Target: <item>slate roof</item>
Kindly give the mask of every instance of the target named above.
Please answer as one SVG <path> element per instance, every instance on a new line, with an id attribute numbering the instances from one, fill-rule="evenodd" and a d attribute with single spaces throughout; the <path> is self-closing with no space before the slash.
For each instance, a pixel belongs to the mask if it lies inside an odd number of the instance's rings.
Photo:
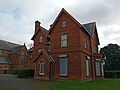
<path id="1" fill-rule="evenodd" d="M 13 47 L 15 48 L 11 49 L 11 53 L 10 54 L 18 53 L 21 48 L 22 47 L 24 46 L 16 46 L 18 47 Z"/>
<path id="2" fill-rule="evenodd" d="M 41 29 L 47 37 L 49 37 L 48 30 L 42 27 L 41 28 Z"/>
<path id="3" fill-rule="evenodd" d="M 9 50 L 9 51 L 14 48 L 20 46 L 22 45 L 20 45 L 6 41 L 2 40 L 0 40 L 0 49 L 3 50 Z"/>
<path id="4" fill-rule="evenodd" d="M 86 29 L 84 30 L 88 30 L 87 31 L 91 36 L 93 33 L 95 28 L 95 24 L 97 23 L 93 22 L 90 22 L 92 23 L 83 24 L 83 27 Z"/>
<path id="5" fill-rule="evenodd" d="M 97 31 L 95 28 L 96 28 L 96 22 L 90 22 L 92 23 L 83 24 L 83 26 L 85 29 L 90 35 L 91 37 L 94 32 L 95 30 L 97 35 L 97 41 L 99 46 L 100 44 Z"/>
<path id="6" fill-rule="evenodd" d="M 0 57 L 0 64 L 12 64 L 10 60 L 8 59 L 10 58 L 4 57 Z"/>

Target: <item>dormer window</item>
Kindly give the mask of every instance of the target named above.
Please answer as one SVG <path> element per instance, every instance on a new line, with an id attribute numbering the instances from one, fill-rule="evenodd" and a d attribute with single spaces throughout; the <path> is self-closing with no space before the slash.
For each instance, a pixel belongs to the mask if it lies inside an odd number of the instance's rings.
<path id="1" fill-rule="evenodd" d="M 64 20 L 62 23 L 62 28 L 68 27 L 67 26 L 67 22 Z"/>

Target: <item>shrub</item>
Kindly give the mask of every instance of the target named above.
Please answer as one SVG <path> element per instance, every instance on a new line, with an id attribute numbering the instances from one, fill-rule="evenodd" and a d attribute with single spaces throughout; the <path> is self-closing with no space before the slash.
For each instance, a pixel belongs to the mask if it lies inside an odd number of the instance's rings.
<path id="1" fill-rule="evenodd" d="M 12 74 L 17 75 L 18 74 L 20 70 L 17 69 L 13 71 Z"/>
<path id="2" fill-rule="evenodd" d="M 117 71 L 105 71 L 104 73 L 104 77 L 107 78 L 120 78 L 120 71 L 119 70 Z"/>
<path id="3" fill-rule="evenodd" d="M 19 78 L 23 78 L 34 77 L 34 69 L 22 69 L 20 70 L 16 70 L 15 73 L 17 73 L 17 77 Z"/>

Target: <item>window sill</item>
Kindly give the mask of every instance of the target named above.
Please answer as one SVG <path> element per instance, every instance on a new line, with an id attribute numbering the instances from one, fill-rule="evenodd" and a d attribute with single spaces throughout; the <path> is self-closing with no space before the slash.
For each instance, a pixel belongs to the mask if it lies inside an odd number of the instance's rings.
<path id="1" fill-rule="evenodd" d="M 67 48 L 67 46 L 61 46 L 61 48 Z"/>
<path id="2" fill-rule="evenodd" d="M 61 77 L 67 77 L 69 75 L 65 74 L 60 74 Z"/>
<path id="3" fill-rule="evenodd" d="M 96 75 L 96 77 L 103 77 L 100 75 Z"/>
<path id="4" fill-rule="evenodd" d="M 42 76 L 46 75 L 43 73 L 38 74 L 41 76 Z"/>

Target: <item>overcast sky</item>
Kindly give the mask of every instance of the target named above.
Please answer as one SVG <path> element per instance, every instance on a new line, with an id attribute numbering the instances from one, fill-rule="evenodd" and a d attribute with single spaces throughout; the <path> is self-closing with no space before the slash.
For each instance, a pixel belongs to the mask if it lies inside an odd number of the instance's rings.
<path id="1" fill-rule="evenodd" d="M 47 29 L 49 29 L 49 25 L 52 24 L 56 17 L 58 15 L 62 8 L 64 8 L 75 18 L 82 24 L 90 22 L 94 22 L 93 21 L 97 23 L 97 29 L 100 41 L 100 47 L 102 47 L 110 43 L 112 43 L 120 45 L 120 0 L 0 0 L 0 39 L 5 40 L 16 43 L 20 44 L 24 44 L 25 41 L 26 45 L 27 45 L 34 42 L 31 41 L 31 39 L 34 33 L 34 23 L 37 19 L 38 20 L 42 23 L 40 24 Z"/>

